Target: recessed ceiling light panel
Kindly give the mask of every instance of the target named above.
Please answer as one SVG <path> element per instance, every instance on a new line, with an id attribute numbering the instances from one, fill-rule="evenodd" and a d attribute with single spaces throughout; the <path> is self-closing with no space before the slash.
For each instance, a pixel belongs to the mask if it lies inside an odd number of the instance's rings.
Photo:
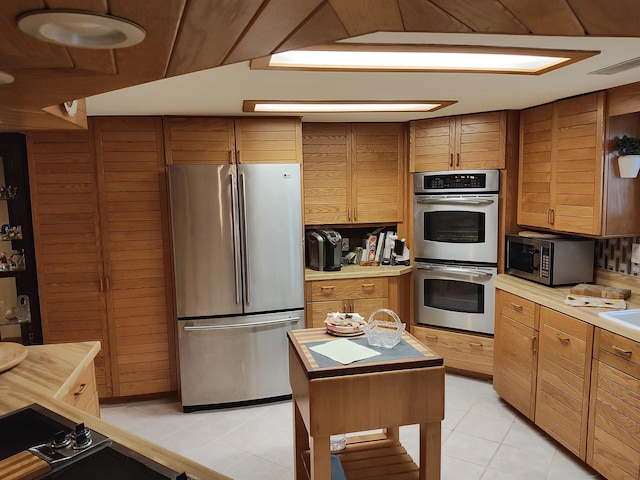
<path id="1" fill-rule="evenodd" d="M 330 113 L 367 112 L 431 112 L 456 103 L 456 101 L 294 101 L 272 100 L 244 100 L 243 107 L 243 112 L 282 113 Z"/>
<path id="2" fill-rule="evenodd" d="M 56 44 L 79 48 L 108 49 L 129 47 L 139 43 L 146 37 L 146 31 L 136 24 L 121 18 L 89 12 L 61 10 L 44 10 L 24 14 L 17 18 L 18 27 L 24 32 L 38 39 Z"/>
<path id="3" fill-rule="evenodd" d="M 283 52 L 252 60 L 251 69 L 282 69 L 344 71 L 455 72 L 541 74 L 597 54 L 600 52 L 487 47 L 476 46 L 434 45 L 350 44 L 335 44 Z"/>

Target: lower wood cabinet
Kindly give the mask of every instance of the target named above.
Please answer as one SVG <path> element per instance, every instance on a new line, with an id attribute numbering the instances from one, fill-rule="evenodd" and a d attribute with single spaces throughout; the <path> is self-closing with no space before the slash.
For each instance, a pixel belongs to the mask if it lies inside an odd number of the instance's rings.
<path id="1" fill-rule="evenodd" d="M 96 379 L 94 362 L 92 361 L 78 377 L 75 381 L 69 384 L 67 391 L 58 398 L 66 403 L 89 413 L 100 418 L 100 407 Z"/>
<path id="2" fill-rule="evenodd" d="M 389 308 L 389 282 L 387 278 L 380 277 L 372 278 L 358 278 L 314 281 L 306 282 L 305 289 L 307 312 L 307 318 L 306 323 L 308 328 L 323 327 L 328 312 L 359 313 L 366 321 L 374 311 L 383 308 Z"/>
<path id="3" fill-rule="evenodd" d="M 494 339 L 489 336 L 461 333 L 448 330 L 414 325 L 411 329 L 412 334 L 436 353 L 444 358 L 444 365 L 448 371 L 455 371 L 475 373 L 489 376 L 493 374 Z"/>
<path id="4" fill-rule="evenodd" d="M 589 413 L 589 428 L 587 448 L 587 463 L 608 479 L 640 479 L 640 344 L 610 332 L 596 328 L 594 347 L 594 356 L 591 381 L 591 395 Z"/>
<path id="5" fill-rule="evenodd" d="M 545 307 L 540 307 L 540 330 L 535 411 L 535 423 L 582 460 L 586 460 L 586 449 L 589 391 L 594 327 L 586 323 Z"/>
<path id="6" fill-rule="evenodd" d="M 496 392 L 505 400 L 531 420 L 534 420 L 538 354 L 538 322 L 537 305 L 530 301 L 507 292 L 496 290 L 495 348 L 494 359 L 493 385 Z"/>

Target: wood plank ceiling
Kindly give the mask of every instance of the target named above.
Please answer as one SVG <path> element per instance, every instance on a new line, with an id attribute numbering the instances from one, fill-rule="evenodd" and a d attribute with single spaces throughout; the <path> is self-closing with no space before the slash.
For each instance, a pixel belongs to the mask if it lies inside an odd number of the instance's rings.
<path id="1" fill-rule="evenodd" d="M 142 83 L 246 60 L 289 49 L 326 43 L 354 36 L 381 31 L 539 35 L 639 37 L 637 22 L 629 21 L 629 15 L 637 15 L 637 0 L 466 0 L 72 0 L 22 0 L 18 2 L 0 2 L 0 70 L 15 76 L 15 82 L 0 87 L 0 131 L 22 131 L 36 129 L 86 129 L 86 120 L 82 114 L 69 118 L 60 106 L 63 102 Z M 147 33 L 146 39 L 138 45 L 118 50 L 94 50 L 64 47 L 43 42 L 29 37 L 18 29 L 15 19 L 22 13 L 44 9 L 68 9 L 107 13 L 130 20 L 142 26 Z"/>

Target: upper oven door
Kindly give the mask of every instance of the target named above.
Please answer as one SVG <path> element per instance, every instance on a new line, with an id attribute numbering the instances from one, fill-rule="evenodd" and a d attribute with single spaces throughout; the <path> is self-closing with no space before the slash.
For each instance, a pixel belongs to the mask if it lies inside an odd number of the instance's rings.
<path id="1" fill-rule="evenodd" d="M 498 211 L 498 194 L 423 195 L 417 193 L 414 197 L 414 246 L 416 258 L 497 264 Z"/>

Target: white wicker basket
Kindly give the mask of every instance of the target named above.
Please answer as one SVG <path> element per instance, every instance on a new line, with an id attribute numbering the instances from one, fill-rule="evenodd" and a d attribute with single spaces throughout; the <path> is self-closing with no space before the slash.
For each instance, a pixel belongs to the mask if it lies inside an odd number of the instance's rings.
<path id="1" fill-rule="evenodd" d="M 370 316 L 368 322 L 364 327 L 364 331 L 369 345 L 379 347 L 388 348 L 392 348 L 399 343 L 402 333 L 405 329 L 405 324 L 401 323 L 400 319 L 396 313 L 389 309 L 380 309 L 373 312 Z M 386 314 L 394 319 L 394 322 L 385 321 L 374 318 L 380 314 Z"/>

